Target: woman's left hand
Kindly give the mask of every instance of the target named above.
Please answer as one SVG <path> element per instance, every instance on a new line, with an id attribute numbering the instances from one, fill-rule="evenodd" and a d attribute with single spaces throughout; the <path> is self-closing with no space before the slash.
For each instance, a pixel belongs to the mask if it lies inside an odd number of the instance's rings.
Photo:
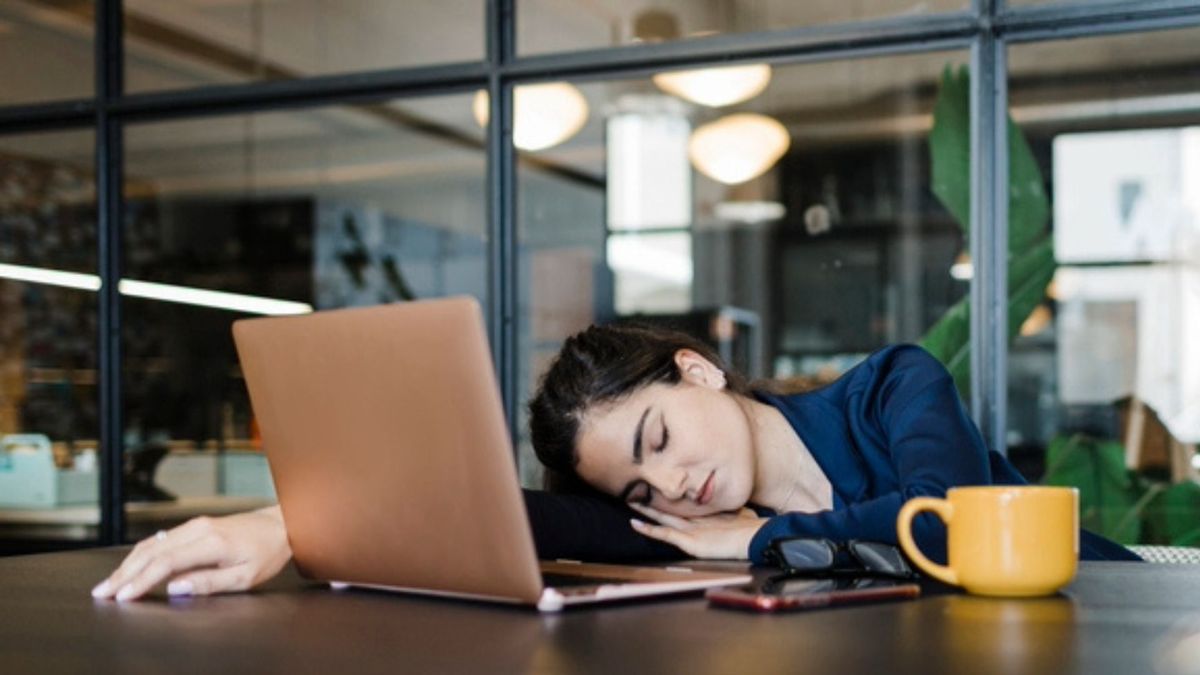
<path id="1" fill-rule="evenodd" d="M 751 509 L 744 507 L 737 511 L 693 518 L 686 518 L 667 514 L 647 506 L 631 503 L 630 507 L 659 524 L 654 524 L 632 519 L 631 524 L 636 531 L 646 536 L 671 544 L 697 558 L 744 560 L 748 558 L 749 545 L 754 535 L 768 519 L 759 516 Z"/>

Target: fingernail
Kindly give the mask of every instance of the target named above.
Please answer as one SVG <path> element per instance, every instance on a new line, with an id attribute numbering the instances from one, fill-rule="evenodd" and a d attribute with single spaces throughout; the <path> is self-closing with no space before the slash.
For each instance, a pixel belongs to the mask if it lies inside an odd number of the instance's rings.
<path id="1" fill-rule="evenodd" d="M 124 601 L 128 600 L 133 597 L 134 593 L 134 589 L 131 584 L 125 586 L 117 593 L 116 598 L 117 601 Z"/>
<path id="2" fill-rule="evenodd" d="M 111 594 L 111 589 L 109 580 L 103 581 L 92 589 L 91 594 L 94 598 L 106 597 Z"/>
<path id="3" fill-rule="evenodd" d="M 635 529 L 639 529 L 645 526 L 644 522 L 637 519 L 630 519 L 630 523 Z"/>
<path id="4" fill-rule="evenodd" d="M 194 590 L 193 583 L 187 580 L 182 580 L 180 581 L 174 581 L 168 584 L 167 591 L 169 595 L 176 596 L 181 596 L 192 595 Z"/>

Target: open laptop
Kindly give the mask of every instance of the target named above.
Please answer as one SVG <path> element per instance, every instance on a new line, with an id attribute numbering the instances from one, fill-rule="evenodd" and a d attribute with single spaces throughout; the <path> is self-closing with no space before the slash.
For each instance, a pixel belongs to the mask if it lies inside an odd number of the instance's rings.
<path id="1" fill-rule="evenodd" d="M 537 561 L 479 306 L 473 298 L 460 297 L 293 316 L 235 321 L 233 332 L 250 397 L 260 427 L 296 564 L 303 575 L 331 583 L 533 605 L 546 612 L 570 605 L 679 592 L 750 582 L 750 575 L 702 572 L 685 567 L 638 567 Z M 544 581 L 543 574 L 568 583 L 561 586 Z"/>

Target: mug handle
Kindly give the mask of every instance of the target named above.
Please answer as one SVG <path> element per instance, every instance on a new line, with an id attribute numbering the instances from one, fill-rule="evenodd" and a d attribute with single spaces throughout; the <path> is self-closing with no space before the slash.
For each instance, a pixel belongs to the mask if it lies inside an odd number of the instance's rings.
<path id="1" fill-rule="evenodd" d="M 899 542 L 904 552 L 920 569 L 939 581 L 953 585 L 959 585 L 957 572 L 950 567 L 932 562 L 921 552 L 911 534 L 912 519 L 921 511 L 933 511 L 949 526 L 953 513 L 953 506 L 948 500 L 928 497 L 916 497 L 905 503 L 899 512 L 897 519 L 897 531 Z"/>

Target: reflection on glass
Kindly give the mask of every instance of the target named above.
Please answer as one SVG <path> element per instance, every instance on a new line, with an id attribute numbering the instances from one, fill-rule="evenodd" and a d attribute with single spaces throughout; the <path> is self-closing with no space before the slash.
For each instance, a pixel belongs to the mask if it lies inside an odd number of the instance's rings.
<path id="1" fill-rule="evenodd" d="M 850 3 L 827 0 L 796 2 L 785 0 L 754 0 L 734 3 L 663 0 L 652 3 L 598 3 L 581 0 L 517 0 L 519 54 L 528 54 L 602 48 L 619 45 L 671 41 L 721 34 L 754 32 L 875 19 L 906 15 L 963 10 L 969 4 L 962 0 L 884 0 Z"/>
<path id="2" fill-rule="evenodd" d="M 521 121 L 513 128 L 513 143 L 518 149 L 532 152 L 547 149 L 563 142 L 578 132 L 587 120 L 588 110 L 586 101 L 575 86 L 562 82 L 524 85 L 515 88 L 514 105 L 516 118 Z M 489 97 L 486 90 L 479 90 L 474 97 L 472 106 L 475 118 L 481 127 L 487 127 L 490 111 Z"/>
<path id="3" fill-rule="evenodd" d="M 230 324 L 239 318 L 385 303 L 465 293 L 487 302 L 484 184 L 484 132 L 472 119 L 469 95 L 374 104 L 134 125 L 127 129 L 124 313 L 125 450 L 131 469 L 127 488 L 131 538 L 156 530 L 168 510 L 173 520 L 195 514 L 239 511 L 273 500 L 273 489 L 231 337 Z"/>
<path id="4" fill-rule="evenodd" d="M 1194 75 L 1200 71 L 1200 31 L 1188 30 L 1018 46 L 1010 48 L 1012 113 L 1052 188 L 1053 284 L 1038 306 L 1025 317 L 1010 356 L 1009 450 L 1027 465 L 1030 478 L 1080 487 L 1083 525 L 1124 543 L 1200 545 L 1200 487 L 1195 445 L 1200 439 L 1200 354 L 1195 337 L 1200 327 L 1200 132 L 1200 89 Z"/>
<path id="5" fill-rule="evenodd" d="M 94 536 L 98 520 L 98 407 L 96 341 L 96 217 L 92 155 L 93 135 L 89 130 L 0 137 L 0 536 L 26 539 Z"/>
<path id="6" fill-rule="evenodd" d="M 123 6 L 127 89 L 134 92 L 249 81 L 271 80 L 483 59 L 484 3 L 473 0 L 443 0 L 439 2 L 377 2 L 354 0 L 332 3 L 319 0 L 224 0 L 217 2 L 160 2 L 153 0 L 125 0 Z"/>
<path id="7" fill-rule="evenodd" d="M 50 0 L 7 0 L 0 4 L 0 62 L 9 66 L 0 70 L 0 105 L 41 103 L 61 99 L 84 98 L 94 95 L 94 0 L 67 3 Z"/>
<path id="8" fill-rule="evenodd" d="M 1119 4 L 1128 2 L 1128 0 L 1006 0 L 1006 3 L 1011 6 L 1030 5 L 1065 4 L 1089 5 Z"/>
<path id="9" fill-rule="evenodd" d="M 575 137 L 538 153 L 521 153 L 518 170 L 520 395 L 524 401 L 566 337 L 592 323 L 627 317 L 679 327 L 703 337 L 750 377 L 802 377 L 818 382 L 837 376 L 871 351 L 891 342 L 917 341 L 967 294 L 969 283 L 950 274 L 965 249 L 964 229 L 931 192 L 929 131 L 942 71 L 966 61 L 963 53 L 938 54 L 772 67 L 768 86 L 739 103 L 719 108 L 693 103 L 648 79 L 576 83 L 594 114 Z M 748 135 L 739 139 L 736 161 L 762 153 L 765 159 L 751 171 L 717 181 L 694 151 L 697 137 L 714 121 L 752 115 L 783 131 L 782 140 Z M 532 487 L 541 477 L 527 441 L 521 447 L 522 480 Z"/>

